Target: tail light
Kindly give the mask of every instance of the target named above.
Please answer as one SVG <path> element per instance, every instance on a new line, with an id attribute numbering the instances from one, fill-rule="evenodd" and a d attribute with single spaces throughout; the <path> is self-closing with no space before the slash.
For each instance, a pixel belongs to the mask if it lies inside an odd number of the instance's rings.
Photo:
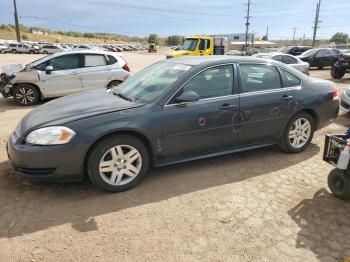
<path id="1" fill-rule="evenodd" d="M 334 100 L 339 100 L 338 91 L 336 86 L 335 85 L 334 83 L 332 87 L 333 87 L 332 95 L 333 99 Z"/>
<path id="2" fill-rule="evenodd" d="M 127 63 L 126 62 L 122 68 L 123 69 L 126 71 L 130 72 L 130 69 Z"/>

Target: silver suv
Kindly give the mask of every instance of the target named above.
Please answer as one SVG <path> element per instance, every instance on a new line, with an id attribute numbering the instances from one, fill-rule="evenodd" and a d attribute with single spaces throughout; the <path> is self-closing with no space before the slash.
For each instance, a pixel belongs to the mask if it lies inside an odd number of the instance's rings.
<path id="1" fill-rule="evenodd" d="M 20 105 L 32 105 L 43 99 L 51 97 L 58 97 L 91 90 L 107 88 L 107 89 L 118 85 L 126 79 L 129 75 L 130 70 L 127 64 L 121 57 L 114 53 L 102 51 L 90 50 L 83 50 L 79 51 L 72 51 L 62 52 L 44 57 L 25 66 L 16 64 L 2 66 L 3 73 L 0 80 L 0 91 L 5 98 L 12 96 Z"/>
<path id="2" fill-rule="evenodd" d="M 65 51 L 65 49 L 57 45 L 44 45 L 42 46 L 41 47 L 41 53 L 46 54 L 53 54 L 58 52 Z"/>
<path id="3" fill-rule="evenodd" d="M 8 52 L 17 53 L 21 53 L 38 54 L 40 50 L 41 49 L 37 46 L 33 46 L 29 44 L 25 43 L 11 43 L 8 48 Z"/>

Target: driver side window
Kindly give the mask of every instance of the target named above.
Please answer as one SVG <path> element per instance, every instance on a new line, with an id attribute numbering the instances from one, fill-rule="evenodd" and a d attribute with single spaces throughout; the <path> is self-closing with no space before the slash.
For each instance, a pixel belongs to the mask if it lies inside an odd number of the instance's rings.
<path id="1" fill-rule="evenodd" d="M 233 70 L 232 65 L 224 65 L 226 66 L 221 66 L 208 69 L 200 73 L 187 83 L 183 88 L 183 92 L 190 91 L 194 91 L 199 95 L 199 99 L 203 99 L 219 97 L 231 95 L 233 94 L 232 85 L 233 87 Z"/>
<path id="2" fill-rule="evenodd" d="M 67 70 L 79 68 L 80 66 L 80 56 L 78 55 L 65 55 L 61 56 L 51 59 L 47 65 L 52 65 L 53 69 L 53 71 Z"/>

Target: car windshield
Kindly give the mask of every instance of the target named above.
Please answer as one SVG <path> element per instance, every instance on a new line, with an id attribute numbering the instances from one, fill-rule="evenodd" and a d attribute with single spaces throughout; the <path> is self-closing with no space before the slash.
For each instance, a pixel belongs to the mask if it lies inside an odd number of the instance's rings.
<path id="1" fill-rule="evenodd" d="M 301 56 L 305 56 L 306 57 L 314 54 L 319 50 L 317 49 L 311 49 L 309 50 L 308 50 L 301 54 Z"/>
<path id="2" fill-rule="evenodd" d="M 293 47 L 283 47 L 278 50 L 278 51 L 284 53 L 288 53 L 292 48 Z"/>
<path id="3" fill-rule="evenodd" d="M 51 56 L 45 56 L 28 64 L 26 66 L 25 64 L 25 69 L 31 69 L 39 64 L 43 61 L 50 59 L 50 57 L 53 57 L 53 55 L 49 55 Z"/>
<path id="4" fill-rule="evenodd" d="M 181 50 L 183 50 L 194 51 L 196 48 L 198 41 L 197 39 L 186 39 L 183 44 L 181 48 Z"/>
<path id="5" fill-rule="evenodd" d="M 133 101 L 148 102 L 153 100 L 160 95 L 166 90 L 181 76 L 192 67 L 182 64 L 166 62 L 160 62 L 150 66 L 130 77 L 124 82 L 120 85 L 114 88 L 112 92 L 116 95 L 121 95 L 124 99 L 125 97 Z"/>

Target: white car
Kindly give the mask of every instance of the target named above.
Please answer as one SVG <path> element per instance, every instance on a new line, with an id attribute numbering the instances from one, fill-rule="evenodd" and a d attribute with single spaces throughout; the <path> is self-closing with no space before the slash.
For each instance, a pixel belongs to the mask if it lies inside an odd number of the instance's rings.
<path id="1" fill-rule="evenodd" d="M 6 65 L 2 67 L 3 74 L 0 83 L 5 83 L 0 86 L 0 91 L 5 98 L 12 96 L 20 105 L 32 105 L 43 99 L 51 97 L 59 97 L 76 93 L 97 89 L 110 88 L 118 85 L 126 79 L 129 75 L 130 70 L 126 62 L 119 56 L 114 53 L 94 50 L 82 50 L 80 51 L 70 51 L 62 52 L 47 56 L 33 62 L 25 66 L 16 64 L 12 65 Z"/>
<path id="2" fill-rule="evenodd" d="M 3 54 L 8 52 L 8 47 L 6 45 L 2 44 L 0 44 L 0 54 Z"/>
<path id="3" fill-rule="evenodd" d="M 65 49 L 57 45 L 53 45 L 47 44 L 49 45 L 43 45 L 41 46 L 41 50 L 40 52 L 44 54 L 56 54 L 54 53 L 65 51 Z"/>
<path id="4" fill-rule="evenodd" d="M 269 59 L 275 60 L 281 62 L 290 66 L 302 72 L 307 75 L 309 75 L 310 64 L 299 59 L 300 58 L 288 54 L 276 52 L 274 53 L 259 53 L 252 56 L 255 57 Z"/>

